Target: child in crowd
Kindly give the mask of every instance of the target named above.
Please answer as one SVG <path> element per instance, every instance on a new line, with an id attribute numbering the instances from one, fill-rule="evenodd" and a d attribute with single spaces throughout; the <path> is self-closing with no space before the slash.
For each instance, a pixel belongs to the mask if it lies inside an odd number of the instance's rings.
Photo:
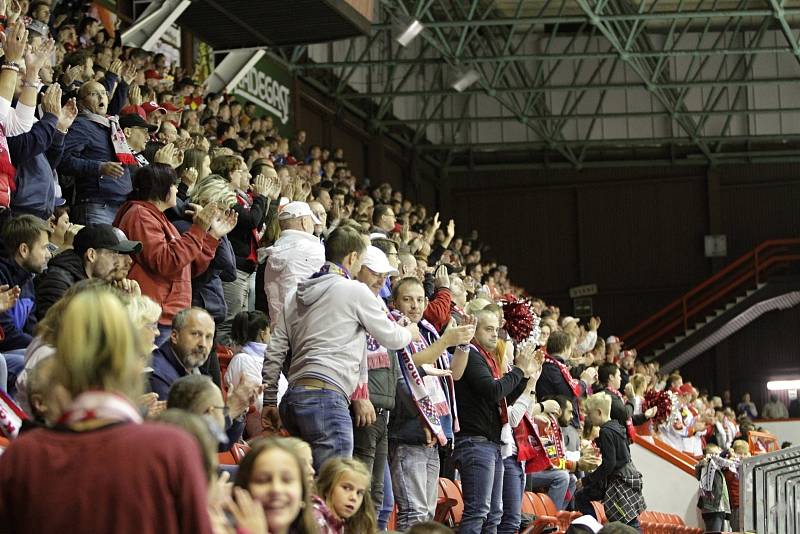
<path id="1" fill-rule="evenodd" d="M 701 511 L 707 532 L 719 532 L 723 530 L 726 520 L 730 515 L 731 510 L 728 489 L 724 472 L 736 466 L 735 462 L 725 459 L 720 456 L 722 449 L 716 445 L 707 445 L 704 451 L 704 458 L 695 467 L 696 476 L 700 482 L 700 492 L 697 505 Z"/>
<path id="2" fill-rule="evenodd" d="M 311 501 L 312 496 L 306 463 L 296 442 L 281 438 L 261 438 L 253 443 L 251 451 L 246 455 L 239 467 L 234 483 L 235 487 L 247 490 L 256 502 L 263 507 L 270 534 L 317 534 L 318 530 Z"/>
<path id="3" fill-rule="evenodd" d="M 264 357 L 270 336 L 269 317 L 261 311 L 243 311 L 235 316 L 232 326 L 231 337 L 240 350 L 232 359 L 225 374 L 225 382 L 230 390 L 244 381 L 257 384 L 262 380 L 261 374 Z M 246 427 L 248 436 L 257 436 L 262 430 L 260 409 L 263 404 L 263 392 L 255 401 L 255 412 L 248 413 Z"/>
<path id="4" fill-rule="evenodd" d="M 324 463 L 317 478 L 318 496 L 313 499 L 314 510 L 320 534 L 359 534 L 376 532 L 377 524 L 374 506 L 369 492 L 371 475 L 363 463 L 355 459 L 333 458 Z"/>
<path id="5" fill-rule="evenodd" d="M 602 456 L 602 462 L 598 468 L 583 479 L 583 489 L 576 496 L 576 502 L 580 511 L 586 514 L 595 515 L 590 500 L 598 500 L 602 501 L 609 522 L 619 521 L 638 529 L 639 525 L 638 515 L 647 508 L 642 493 L 643 486 L 642 476 L 636 469 L 631 460 L 628 444 L 626 430 L 620 423 L 610 418 L 611 404 L 611 397 L 603 393 L 597 393 L 587 398 L 584 404 L 587 420 L 595 427 L 599 427 L 599 435 L 596 441 Z"/>
<path id="6" fill-rule="evenodd" d="M 733 442 L 730 452 L 730 456 L 732 460 L 736 461 L 736 469 L 726 469 L 724 472 L 725 480 L 728 487 L 729 495 L 729 501 L 731 512 L 730 524 L 733 531 L 739 531 L 739 516 L 740 484 L 738 467 L 742 459 L 752 456 L 747 442 L 743 440 L 737 440 Z"/>

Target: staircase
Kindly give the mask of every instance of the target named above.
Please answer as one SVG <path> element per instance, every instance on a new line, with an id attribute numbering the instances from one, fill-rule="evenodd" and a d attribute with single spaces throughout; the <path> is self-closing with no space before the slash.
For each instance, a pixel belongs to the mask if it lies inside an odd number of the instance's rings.
<path id="1" fill-rule="evenodd" d="M 640 355 L 648 361 L 656 359 L 661 363 L 662 371 L 667 372 L 679 367 L 710 348 L 769 311 L 790 308 L 800 303 L 800 239 L 778 239 L 767 241 L 731 263 L 720 271 L 623 335 L 627 346 L 636 347 Z"/>

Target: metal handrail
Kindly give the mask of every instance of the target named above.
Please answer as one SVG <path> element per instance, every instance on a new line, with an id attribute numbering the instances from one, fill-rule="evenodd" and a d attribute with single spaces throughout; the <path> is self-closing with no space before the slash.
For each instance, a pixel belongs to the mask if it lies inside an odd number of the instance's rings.
<path id="1" fill-rule="evenodd" d="M 741 288 L 752 281 L 755 287 L 764 279 L 765 272 L 776 265 L 792 263 L 800 261 L 800 254 L 781 254 L 787 247 L 800 246 L 800 239 L 786 238 L 765 241 L 749 252 L 741 256 L 721 270 L 631 329 L 623 335 L 627 345 L 636 347 L 640 351 L 646 350 L 664 336 L 673 332 L 682 325 L 684 332 L 688 331 L 691 318 L 706 310 L 736 290 Z M 708 289 L 715 286 L 710 295 L 701 294 Z M 650 329 L 655 330 L 645 334 Z"/>

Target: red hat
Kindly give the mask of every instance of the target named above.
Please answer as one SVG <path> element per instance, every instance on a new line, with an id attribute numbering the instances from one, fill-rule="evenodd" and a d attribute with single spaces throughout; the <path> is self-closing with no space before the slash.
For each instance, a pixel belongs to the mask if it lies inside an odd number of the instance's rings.
<path id="1" fill-rule="evenodd" d="M 167 110 L 164 107 L 160 106 L 154 101 L 150 101 L 142 104 L 142 108 L 143 108 L 147 115 L 155 111 L 159 111 L 163 114 L 167 114 Z"/>
<path id="2" fill-rule="evenodd" d="M 679 393 L 681 394 L 685 394 L 690 395 L 694 394 L 694 389 L 692 385 L 688 383 L 684 383 L 679 389 Z"/>
<path id="3" fill-rule="evenodd" d="M 160 80 L 163 78 L 161 74 L 157 71 L 153 69 L 152 69 L 145 71 L 145 79 L 155 79 Z"/>
<path id="4" fill-rule="evenodd" d="M 132 114 L 136 114 L 140 116 L 146 120 L 147 114 L 143 107 L 141 106 L 128 105 L 121 109 L 120 115 Z"/>
<path id="5" fill-rule="evenodd" d="M 174 105 L 170 102 L 165 102 L 161 105 L 167 112 L 171 113 L 183 111 L 182 108 L 179 108 Z"/>

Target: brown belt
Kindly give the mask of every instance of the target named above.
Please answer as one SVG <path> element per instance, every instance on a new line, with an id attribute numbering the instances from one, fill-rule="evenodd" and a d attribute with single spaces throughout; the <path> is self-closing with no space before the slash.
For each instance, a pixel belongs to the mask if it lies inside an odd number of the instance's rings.
<path id="1" fill-rule="evenodd" d="M 296 381 L 292 383 L 292 386 L 300 386 L 309 389 L 329 390 L 338 392 L 340 389 L 333 385 L 322 380 L 311 378 L 303 378 Z"/>

